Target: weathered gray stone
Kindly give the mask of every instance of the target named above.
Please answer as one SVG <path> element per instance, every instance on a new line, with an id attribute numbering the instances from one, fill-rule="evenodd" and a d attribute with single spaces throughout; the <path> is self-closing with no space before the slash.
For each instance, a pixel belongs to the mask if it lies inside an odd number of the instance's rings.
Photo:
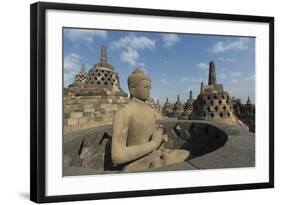
<path id="1" fill-rule="evenodd" d="M 188 147 L 191 152 L 191 160 L 170 166 L 154 169 L 149 169 L 146 171 L 164 171 L 181 170 L 204 169 L 230 168 L 249 167 L 255 166 L 255 135 L 237 126 L 232 126 L 222 123 L 194 120 L 186 120 L 168 119 L 157 122 L 163 125 L 169 137 L 169 141 L 164 145 L 170 148 L 169 144 L 174 148 L 181 148 Z M 104 126 L 99 128 L 92 128 L 75 132 L 64 136 L 64 175 L 102 174 L 107 173 L 119 173 L 122 171 L 117 171 L 110 162 L 110 138 L 112 134 L 112 130 L 111 126 Z M 174 128 L 178 125 L 183 129 L 189 130 L 190 137 L 186 140 L 184 135 L 173 133 Z M 84 154 L 80 157 L 83 149 L 84 147 Z"/>

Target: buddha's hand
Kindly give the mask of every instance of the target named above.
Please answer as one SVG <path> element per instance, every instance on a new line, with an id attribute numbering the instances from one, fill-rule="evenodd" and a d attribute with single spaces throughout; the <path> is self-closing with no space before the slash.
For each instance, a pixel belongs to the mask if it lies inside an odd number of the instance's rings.
<path id="1" fill-rule="evenodd" d="M 164 142 L 168 142 L 168 135 L 166 134 L 164 134 L 163 140 Z"/>
<path id="2" fill-rule="evenodd" d="M 160 145 L 164 139 L 165 135 L 163 134 L 163 130 L 159 128 L 156 128 L 154 131 L 153 136 L 152 134 L 152 139 L 151 139 L 154 143 L 155 141 L 155 143 L 157 147 L 160 146 Z"/>
<path id="3" fill-rule="evenodd" d="M 161 142 L 167 142 L 168 140 L 168 135 L 166 133 L 166 129 L 162 126 L 160 125 L 158 129 L 161 130 L 162 130 L 163 137 L 163 141 Z"/>

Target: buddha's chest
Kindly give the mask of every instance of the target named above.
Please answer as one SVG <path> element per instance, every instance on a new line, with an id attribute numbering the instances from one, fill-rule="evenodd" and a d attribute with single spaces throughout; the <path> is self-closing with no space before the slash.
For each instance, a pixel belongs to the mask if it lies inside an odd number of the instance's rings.
<path id="1" fill-rule="evenodd" d="M 130 124 L 136 128 L 145 128 L 147 129 L 154 128 L 155 124 L 155 117 L 153 112 L 152 110 L 148 112 L 139 112 L 135 113 L 133 118 L 131 118 L 130 123 Z"/>
<path id="2" fill-rule="evenodd" d="M 149 108 L 140 109 L 136 109 L 132 115 L 131 116 L 129 123 L 129 138 L 130 144 L 141 143 L 147 143 L 150 137 L 153 133 L 155 128 L 155 117 L 154 112 L 151 108 L 147 107 Z"/>

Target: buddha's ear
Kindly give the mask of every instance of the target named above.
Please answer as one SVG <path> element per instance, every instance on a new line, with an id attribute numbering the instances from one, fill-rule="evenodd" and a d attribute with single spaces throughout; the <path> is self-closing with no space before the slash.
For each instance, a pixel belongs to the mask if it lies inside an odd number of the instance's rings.
<path id="1" fill-rule="evenodd" d="M 131 86 L 129 88 L 130 95 L 133 96 L 134 96 L 135 91 L 135 87 Z"/>
<path id="2" fill-rule="evenodd" d="M 131 95 L 134 96 L 135 91 L 135 87 L 131 87 Z"/>

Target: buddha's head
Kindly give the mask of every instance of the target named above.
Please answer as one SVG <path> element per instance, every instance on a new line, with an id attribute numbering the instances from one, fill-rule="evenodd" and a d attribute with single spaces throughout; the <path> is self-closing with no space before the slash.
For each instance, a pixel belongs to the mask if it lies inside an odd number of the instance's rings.
<path id="1" fill-rule="evenodd" d="M 128 85 L 131 99 L 133 97 L 134 97 L 143 101 L 145 101 L 149 99 L 150 92 L 151 86 L 151 81 L 148 75 L 146 75 L 141 69 L 137 68 L 136 68 L 128 78 Z"/>

